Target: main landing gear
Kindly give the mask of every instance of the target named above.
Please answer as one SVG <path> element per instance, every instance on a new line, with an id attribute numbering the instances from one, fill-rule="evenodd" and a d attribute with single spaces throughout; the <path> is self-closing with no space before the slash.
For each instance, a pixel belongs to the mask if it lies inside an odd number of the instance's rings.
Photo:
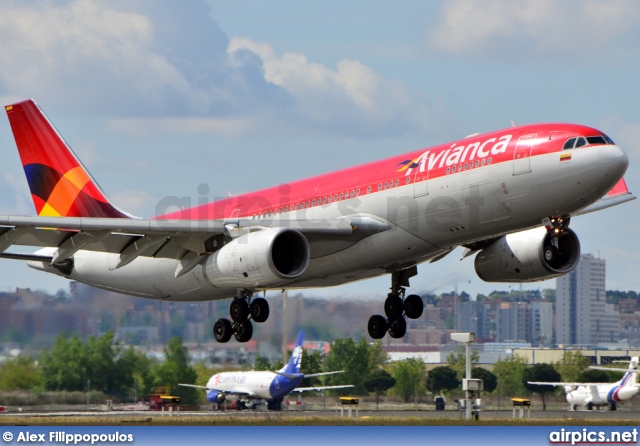
<path id="1" fill-rule="evenodd" d="M 239 295 L 234 298 L 230 306 L 230 316 L 233 322 L 223 318 L 218 319 L 213 327 L 213 335 L 217 342 L 224 343 L 228 342 L 233 335 L 238 342 L 246 342 L 251 339 L 253 332 L 252 320 L 257 323 L 265 322 L 268 318 L 269 314 L 269 305 L 265 298 L 259 298 L 251 299 L 254 292 L 247 290 L 243 290 Z"/>
<path id="2" fill-rule="evenodd" d="M 546 262 L 553 268 L 558 268 L 566 262 L 569 253 L 565 252 L 559 244 L 560 236 L 567 232 L 566 231 L 570 222 L 570 216 L 565 217 L 559 216 L 561 217 L 550 217 L 543 220 L 543 224 L 547 229 L 550 239 L 550 243 L 545 245 L 543 253 Z"/>
<path id="3" fill-rule="evenodd" d="M 391 291 L 388 295 L 384 305 L 384 309 L 386 317 L 379 315 L 374 315 L 369 319 L 368 326 L 368 333 L 374 340 L 383 338 L 387 330 L 392 338 L 402 338 L 406 333 L 407 324 L 405 316 L 411 319 L 417 319 L 422 315 L 423 309 L 423 302 L 421 297 L 415 294 L 405 297 L 405 290 L 404 286 L 409 286 L 409 278 L 417 275 L 417 266 L 404 270 L 391 272 L 392 282 Z"/>

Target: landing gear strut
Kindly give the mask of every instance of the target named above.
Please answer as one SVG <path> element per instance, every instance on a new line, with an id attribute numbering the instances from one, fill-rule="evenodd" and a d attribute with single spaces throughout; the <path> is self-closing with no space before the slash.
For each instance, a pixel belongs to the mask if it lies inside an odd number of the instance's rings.
<path id="1" fill-rule="evenodd" d="M 417 267 L 414 266 L 408 269 L 391 272 L 392 282 L 391 291 L 388 295 L 384 305 L 384 310 L 386 317 L 379 315 L 371 316 L 368 323 L 368 332 L 371 337 L 375 339 L 383 338 L 387 330 L 392 338 L 402 338 L 406 333 L 407 324 L 405 316 L 411 319 L 417 319 L 422 315 L 423 309 L 423 302 L 421 297 L 417 295 L 410 295 L 405 298 L 405 286 L 409 287 L 409 278 L 417 275 Z"/>
<path id="2" fill-rule="evenodd" d="M 553 267 L 558 267 L 565 262 L 567 253 L 562 250 L 559 241 L 561 235 L 565 234 L 570 222 L 570 216 L 564 217 L 560 216 L 558 217 L 551 217 L 543 219 L 543 224 L 547 229 L 550 239 L 550 243 L 544 247 L 544 251 L 543 253 L 546 263 Z"/>
<path id="3" fill-rule="evenodd" d="M 225 318 L 221 318 L 217 320 L 213 327 L 213 335 L 217 342 L 224 343 L 228 342 L 233 335 L 238 342 L 246 342 L 251 339 L 253 332 L 252 320 L 257 323 L 265 322 L 268 318 L 269 314 L 269 305 L 265 298 L 256 298 L 252 300 L 253 292 L 248 290 L 242 290 L 233 300 L 230 306 L 230 316 L 233 322 Z"/>

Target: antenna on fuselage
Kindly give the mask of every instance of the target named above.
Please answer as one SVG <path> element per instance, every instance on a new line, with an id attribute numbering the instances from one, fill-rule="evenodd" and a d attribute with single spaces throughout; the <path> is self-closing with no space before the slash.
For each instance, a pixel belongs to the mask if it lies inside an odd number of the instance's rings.
<path id="1" fill-rule="evenodd" d="M 513 120 L 509 121 L 511 122 L 512 127 L 516 127 L 516 125 Z"/>

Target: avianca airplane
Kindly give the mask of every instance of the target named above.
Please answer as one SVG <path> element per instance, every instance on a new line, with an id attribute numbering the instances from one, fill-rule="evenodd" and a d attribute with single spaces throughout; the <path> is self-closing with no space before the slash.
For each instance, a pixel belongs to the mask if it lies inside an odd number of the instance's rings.
<path id="1" fill-rule="evenodd" d="M 326 372 L 306 375 L 301 372 L 301 365 L 304 335 L 301 331 L 288 363 L 281 369 L 275 372 L 265 371 L 224 372 L 213 375 L 209 380 L 206 386 L 200 386 L 189 384 L 178 384 L 182 386 L 200 388 L 207 391 L 207 400 L 212 403 L 222 403 L 228 394 L 251 399 L 266 399 L 269 410 L 278 410 L 285 396 L 293 392 L 316 391 L 331 389 L 350 388 L 354 385 L 346 385 L 315 387 L 298 387 L 304 378 L 340 373 L 344 371 Z"/>
<path id="2" fill-rule="evenodd" d="M 333 286 L 386 274 L 391 276 L 391 287 L 384 305 L 384 315 L 372 315 L 367 326 L 371 338 L 405 336 L 406 318 L 420 318 L 424 305 L 418 294 L 404 295 L 418 263 L 439 261 L 460 245 L 466 248 L 463 258 L 476 252 L 475 269 L 481 279 L 491 282 L 528 282 L 553 278 L 571 272 L 579 262 L 580 242 L 569 226 L 570 218 L 632 200 L 622 177 L 629 165 L 626 153 L 601 131 L 581 125 L 552 123 L 526 125 L 484 134 L 473 134 L 464 139 L 378 161 L 146 219 L 136 218 L 113 206 L 35 102 L 30 100 L 5 106 L 38 216 L 0 216 L 0 257 L 27 260 L 33 268 L 117 292 L 161 300 L 196 301 L 233 298 L 230 305 L 231 321 L 223 317 L 214 324 L 213 335 L 220 342 L 226 342 L 233 336 L 242 343 L 252 338 L 253 322 L 262 323 L 269 317 L 267 300 L 253 295 L 262 291 Z M 34 255 L 6 252 L 13 244 L 41 247 Z"/>
<path id="3" fill-rule="evenodd" d="M 621 372 L 625 373 L 622 379 L 614 383 L 589 383 L 567 382 L 529 382 L 529 384 L 540 385 L 563 386 L 566 393 L 566 398 L 570 406 L 570 410 L 576 410 L 578 405 L 586 407 L 591 411 L 595 405 L 597 407 L 609 405 L 611 410 L 615 411 L 617 407 L 617 403 L 629 399 L 638 393 L 639 388 L 638 379 L 638 369 L 639 357 L 633 357 L 629 362 L 628 369 L 601 367 L 593 366 L 589 368 L 600 370 Z"/>

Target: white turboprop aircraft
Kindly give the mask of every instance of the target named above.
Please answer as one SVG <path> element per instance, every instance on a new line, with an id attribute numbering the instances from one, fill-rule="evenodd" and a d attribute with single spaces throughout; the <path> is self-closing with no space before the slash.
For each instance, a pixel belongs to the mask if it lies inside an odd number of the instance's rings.
<path id="1" fill-rule="evenodd" d="M 289 362 L 280 370 L 275 372 L 264 371 L 225 372 L 215 374 L 209 380 L 206 386 L 201 386 L 189 384 L 178 384 L 182 386 L 199 388 L 207 391 L 207 400 L 212 403 L 221 403 L 226 399 L 226 395 L 233 395 L 250 399 L 266 399 L 269 410 L 279 410 L 284 397 L 293 392 L 316 391 L 333 389 L 352 388 L 354 385 L 345 385 L 314 387 L 298 387 L 304 378 L 314 377 L 339 373 L 344 371 L 325 372 L 313 374 L 302 374 L 301 368 L 304 334 L 300 333 Z"/>
<path id="2" fill-rule="evenodd" d="M 404 294 L 410 278 L 417 274 L 417 263 L 439 261 L 459 246 L 466 248 L 463 258 L 475 253 L 475 271 L 485 282 L 529 282 L 554 278 L 574 270 L 580 258 L 580 242 L 568 224 L 573 217 L 632 200 L 623 178 L 628 166 L 627 154 L 601 131 L 581 125 L 556 123 L 523 125 L 485 134 L 474 134 L 457 141 L 350 168 L 145 219 L 135 218 L 113 206 L 33 100 L 5 106 L 38 216 L 0 216 L 0 257 L 27 260 L 30 267 L 108 290 L 147 298 L 178 301 L 203 301 L 234 297 L 229 308 L 232 321 L 222 317 L 214 324 L 213 335 L 218 342 L 226 342 L 233 336 L 240 342 L 251 340 L 254 322 L 264 322 L 269 316 L 268 302 L 254 293 L 272 290 L 333 286 L 386 274 L 391 275 L 391 287 L 384 305 L 384 314 L 370 317 L 367 331 L 372 338 L 402 338 L 406 332 L 406 318 L 418 319 L 424 310 L 421 296 Z M 16 244 L 43 248 L 30 255 L 6 251 Z"/>
<path id="3" fill-rule="evenodd" d="M 591 366 L 591 369 L 622 372 L 625 373 L 622 379 L 614 383 L 589 383 L 567 382 L 529 382 L 529 384 L 538 385 L 563 386 L 566 393 L 566 399 L 570 406 L 570 410 L 576 410 L 577 406 L 587 407 L 590 411 L 594 407 L 609 406 L 612 411 L 616 410 L 618 402 L 629 399 L 635 395 L 639 391 L 638 376 L 639 371 L 638 369 L 639 357 L 633 357 L 629 362 L 628 369 Z"/>

